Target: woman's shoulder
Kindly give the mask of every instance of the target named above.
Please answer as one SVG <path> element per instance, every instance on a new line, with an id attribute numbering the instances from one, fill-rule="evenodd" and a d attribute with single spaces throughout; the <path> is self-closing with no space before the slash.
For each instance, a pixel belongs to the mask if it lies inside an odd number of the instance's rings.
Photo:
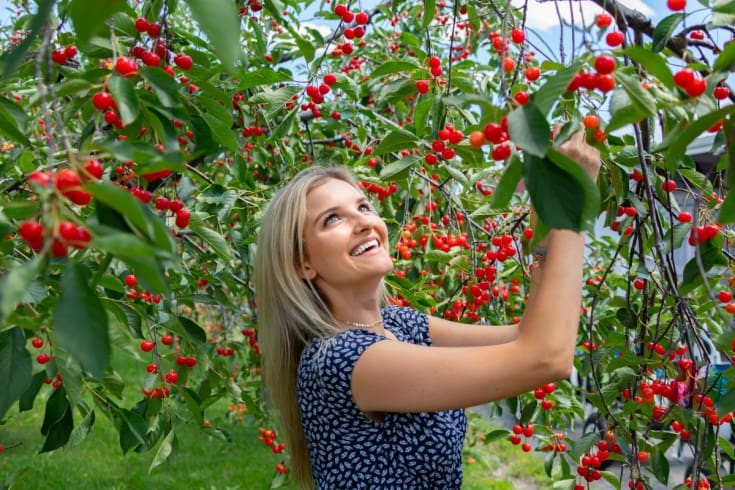
<path id="1" fill-rule="evenodd" d="M 430 345 L 430 339 L 428 335 L 428 316 L 412 307 L 392 305 L 386 307 L 382 310 L 382 314 L 385 325 L 389 328 L 399 329 L 405 338 L 402 340 L 410 340 L 411 342 L 423 345 Z"/>

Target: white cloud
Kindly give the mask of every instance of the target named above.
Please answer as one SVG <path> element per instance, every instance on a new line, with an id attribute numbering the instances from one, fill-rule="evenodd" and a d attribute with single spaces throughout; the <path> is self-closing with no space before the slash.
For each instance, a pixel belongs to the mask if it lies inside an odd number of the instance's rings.
<path id="1" fill-rule="evenodd" d="M 528 27 L 541 31 L 547 30 L 560 26 L 559 13 L 566 22 L 581 23 L 583 18 L 587 25 L 594 21 L 595 16 L 603 10 L 598 5 L 587 1 L 557 2 L 548 0 L 539 2 L 540 1 L 529 0 L 528 5 L 526 22 Z M 654 10 L 640 0 L 619 0 L 619 2 L 627 7 L 640 12 L 649 18 L 655 14 Z M 513 0 L 513 5 L 522 6 L 525 0 Z M 559 14 L 556 13 L 558 5 Z"/>

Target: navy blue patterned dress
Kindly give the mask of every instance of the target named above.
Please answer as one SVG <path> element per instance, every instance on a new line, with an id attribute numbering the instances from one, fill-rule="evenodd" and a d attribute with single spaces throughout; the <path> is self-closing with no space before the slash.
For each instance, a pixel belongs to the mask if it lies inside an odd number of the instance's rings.
<path id="1" fill-rule="evenodd" d="M 342 489 L 422 489 L 457 489 L 462 484 L 462 466 L 461 457 L 467 422 L 465 410 L 413 413 L 385 413 L 382 422 L 371 421 L 361 412 L 353 401 L 351 389 L 351 375 L 356 361 L 366 348 L 386 337 L 363 329 L 344 331 L 331 339 L 319 339 L 309 343 L 302 356 L 297 377 L 297 393 L 302 423 L 307 440 L 316 487 L 321 490 Z M 432 344 L 428 333 L 428 317 L 410 308 L 388 307 L 382 311 L 383 325 L 401 341 L 424 345 Z"/>

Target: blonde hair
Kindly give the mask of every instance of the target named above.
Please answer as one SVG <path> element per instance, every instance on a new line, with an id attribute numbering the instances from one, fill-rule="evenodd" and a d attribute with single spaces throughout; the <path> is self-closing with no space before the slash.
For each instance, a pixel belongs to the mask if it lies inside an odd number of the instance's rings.
<path id="1" fill-rule="evenodd" d="M 313 339 L 330 337 L 342 331 L 337 324 L 324 301 L 311 283 L 301 278 L 297 270 L 304 261 L 303 233 L 306 216 L 306 195 L 329 178 L 342 180 L 362 190 L 350 171 L 343 167 L 324 167 L 314 166 L 301 171 L 272 198 L 263 216 L 257 240 L 255 268 L 255 286 L 258 317 L 258 340 L 261 347 L 264 378 L 267 392 L 280 418 L 291 457 L 291 473 L 299 488 L 313 488 L 314 484 L 305 435 L 301 423 L 296 391 L 297 372 L 301 355 L 308 342 Z"/>

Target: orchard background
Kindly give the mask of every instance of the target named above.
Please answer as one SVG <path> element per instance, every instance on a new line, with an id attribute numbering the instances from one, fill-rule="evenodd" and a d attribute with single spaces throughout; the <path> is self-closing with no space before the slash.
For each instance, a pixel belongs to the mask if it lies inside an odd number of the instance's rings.
<path id="1" fill-rule="evenodd" d="M 390 227 L 396 268 L 387 280 L 392 302 L 456 320 L 499 325 L 521 316 L 528 285 L 529 247 L 550 226 L 590 231 L 576 377 L 491 406 L 517 417 L 516 427 L 485 432 L 473 424 L 468 444 L 509 439 L 523 451 L 542 453 L 549 477 L 557 488 L 591 488 L 602 477 L 615 487 L 646 488 L 653 482 L 690 488 L 725 487 L 735 480 L 720 464 L 734 449 L 721 432 L 733 423 L 733 231 L 735 196 L 727 192 L 735 180 L 735 108 L 727 79 L 735 67 L 734 0 L 655 2 L 666 14 L 657 23 L 613 0 L 595 0 L 595 13 L 584 15 L 591 2 L 557 2 L 559 26 L 555 43 L 526 29 L 526 15 L 536 2 L 413 0 L 363 3 L 217 0 L 155 1 L 36 0 L 8 5 L 0 27 L 0 231 L 3 235 L 0 292 L 0 459 L 14 451 L 14 440 L 3 440 L 3 425 L 23 418 L 34 405 L 44 405 L 42 453 L 85 438 L 101 415 L 114 423 L 123 453 L 149 451 L 152 471 L 178 451 L 177 432 L 185 422 L 226 439 L 226 431 L 209 423 L 207 414 L 223 399 L 261 426 L 260 437 L 281 459 L 273 473 L 275 487 L 288 479 L 288 454 L 262 392 L 252 276 L 255 238 L 263 206 L 279 185 L 307 165 L 343 163 L 353 169 Z M 553 148 L 550 129 L 559 123 L 558 143 L 582 125 L 603 154 L 603 168 L 597 185 Z M 695 459 L 688 481 L 670 481 L 667 449 L 678 443 Z M 592 411 L 599 414 L 603 429 L 573 440 L 562 434 Z M 699 166 L 685 150 L 704 135 L 710 138 L 714 165 Z M 533 231 L 526 216 L 533 201 L 543 222 Z M 114 367 L 124 360 L 136 367 L 124 376 Z"/>

